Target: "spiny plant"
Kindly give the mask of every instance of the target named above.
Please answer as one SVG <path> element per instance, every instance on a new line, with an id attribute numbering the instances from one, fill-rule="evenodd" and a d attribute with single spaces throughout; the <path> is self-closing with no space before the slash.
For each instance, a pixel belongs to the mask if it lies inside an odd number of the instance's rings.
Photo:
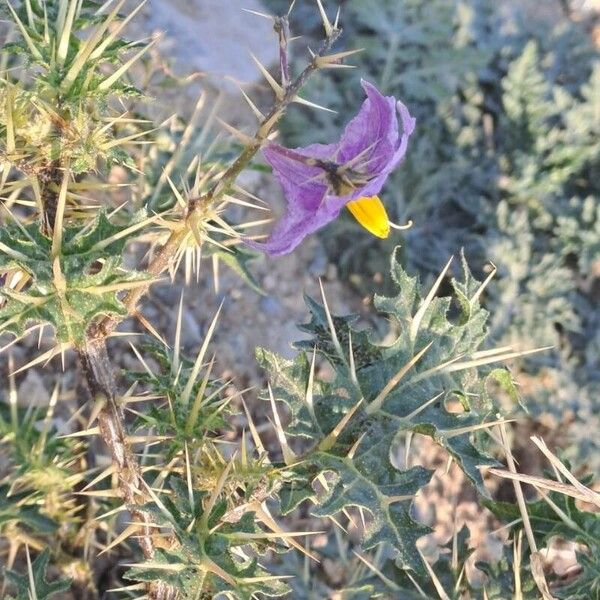
<path id="1" fill-rule="evenodd" d="M 157 433 L 143 471 L 158 474 L 147 486 L 151 501 L 144 508 L 165 538 L 152 559 L 131 565 L 125 577 L 137 582 L 161 581 L 190 598 L 199 588 L 209 597 L 230 593 L 233 597 L 278 596 L 291 590 L 295 597 L 387 597 L 506 598 L 519 591 L 526 598 L 537 598 L 547 584 L 543 575 L 529 576 L 526 570 L 541 546 L 553 537 L 586 543 L 593 554 L 597 539 L 593 529 L 570 525 L 574 507 L 568 495 L 598 503 L 598 494 L 578 482 L 553 488 L 563 495 L 552 527 L 530 546 L 524 543 L 519 523 L 542 523 L 538 515 L 552 510 L 556 500 L 546 497 L 525 507 L 525 517 L 514 504 L 493 501 L 483 480 L 481 466 L 495 475 L 533 484 L 543 492 L 553 481 L 516 474 L 510 449 L 504 445 L 507 423 L 519 414 L 518 393 L 508 370 L 496 365 L 523 353 L 510 348 L 485 348 L 487 313 L 478 303 L 489 281 L 477 283 L 463 260 L 464 280 L 453 280 L 454 299 L 437 296 L 449 264 L 432 289 L 424 291 L 417 279 L 406 274 L 395 257 L 391 265 L 398 295 L 377 298 L 376 307 L 390 318 L 395 341 L 384 344 L 368 331 L 356 327 L 355 318 L 332 316 L 324 296 L 321 304 L 307 297 L 312 320 L 301 328 L 311 337 L 297 344 L 301 354 L 290 361 L 261 348 L 257 356 L 268 372 L 269 384 L 263 399 L 269 403 L 279 448 L 268 449 L 259 432 L 261 424 L 245 409 L 252 445 L 244 432 L 235 444 L 222 445 L 213 426 L 226 426 L 231 397 L 220 397 L 229 382 L 211 379 L 215 358 L 208 358 L 209 341 L 215 328 L 216 317 L 195 360 L 188 360 L 177 350 L 152 344 L 145 355 L 154 357 L 154 369 L 143 360 L 143 371 L 127 373 L 135 385 L 144 385 L 148 397 L 162 397 L 167 405 L 144 414 L 136 410 L 139 424 L 151 422 Z M 500 562 L 479 562 L 476 567 L 488 577 L 481 587 L 467 576 L 468 530 L 456 531 L 451 554 L 430 565 L 424 558 L 416 542 L 432 530 L 417 521 L 412 500 L 426 489 L 433 473 L 411 456 L 416 435 L 431 437 L 465 473 L 487 506 L 514 531 L 513 544 L 506 547 Z M 321 531 L 284 531 L 282 519 L 308 511 L 316 523 L 330 520 L 341 532 L 353 524 L 361 533 L 362 543 L 339 542 L 323 546 L 297 544 L 296 536 L 320 535 Z M 332 589 L 314 570 L 318 560 L 347 554 L 348 580 L 342 590 Z M 565 589 L 583 589 L 596 567 L 581 555 L 585 577 L 571 588 L 552 581 L 561 597 L 570 597 Z M 595 512 L 579 510 L 579 521 L 592 525 L 598 520 Z M 303 556 L 304 566 L 287 557 L 290 546 Z M 513 400 L 508 410 L 499 408 L 499 395 L 506 394 Z M 318 375 L 317 364 L 331 368 L 331 374 L 324 378 Z M 507 453 L 509 469 L 499 469 L 501 453 Z M 129 395 L 127 404 L 139 403 L 145 396 Z M 304 575 L 287 583 L 286 576 L 300 572 Z M 569 504 L 562 521 L 560 505 Z M 180 338 L 181 317 L 174 336 Z"/>
<path id="2" fill-rule="evenodd" d="M 457 597 L 478 597 L 462 572 L 467 552 L 462 546 L 452 561 L 426 562 L 416 543 L 431 530 L 417 519 L 412 500 L 425 490 L 434 473 L 411 456 L 415 436 L 429 436 L 465 474 L 479 495 L 492 503 L 481 467 L 500 477 L 519 478 L 506 440 L 507 424 L 517 411 L 517 393 L 509 371 L 491 366 L 527 353 L 513 347 L 485 347 L 487 314 L 479 302 L 492 277 L 478 283 L 462 259 L 462 280 L 448 279 L 450 261 L 427 292 L 393 257 L 392 274 L 397 296 L 377 298 L 376 309 L 391 320 L 391 344 L 356 326 L 355 318 L 332 316 L 323 293 L 322 304 L 307 298 L 311 318 L 295 360 L 286 360 L 266 350 L 257 350 L 270 382 L 262 398 L 270 404 L 278 449 L 272 447 L 242 397 L 248 390 L 231 393 L 230 381 L 219 378 L 211 341 L 219 320 L 217 312 L 194 359 L 182 353 L 183 299 L 171 347 L 138 307 L 152 285 L 167 273 L 174 278 L 183 262 L 188 282 L 204 257 L 230 265 L 256 289 L 247 263 L 254 255 L 247 247 L 267 250 L 278 235 L 285 250 L 338 215 L 331 207 L 352 203 L 351 212 L 371 231 L 391 226 L 377 192 L 404 154 L 415 124 L 407 108 L 392 99 L 365 83 L 368 99 L 337 144 L 293 150 L 272 143 L 278 123 L 292 103 L 313 105 L 299 93 L 318 70 L 343 68 L 352 51 L 331 53 L 341 33 L 338 14 L 332 21 L 320 0 L 315 5 L 326 34 L 304 68 L 293 77 L 288 54 L 290 12 L 272 19 L 281 54 L 277 77 L 257 63 L 276 99 L 264 112 L 246 98 L 259 123 L 250 135 L 222 122 L 231 139 L 224 152 L 202 145 L 210 117 L 200 126 L 208 96 L 201 96 L 190 124 L 171 118 L 162 133 L 169 140 L 161 147 L 138 106 L 144 98 L 131 75 L 153 43 L 125 41 L 120 35 L 144 3 L 122 18 L 125 0 L 101 2 L 86 0 L 27 0 L 4 9 L 17 39 L 4 45 L 4 70 L 0 84 L 0 144 L 2 216 L 0 231 L 0 331 L 14 335 L 3 351 L 50 325 L 53 346 L 18 369 L 8 364 L 10 377 L 73 351 L 91 396 L 71 411 L 66 434 L 52 421 L 63 393 L 57 385 L 45 412 L 21 407 L 11 378 L 7 403 L 0 405 L 0 533 L 8 558 L 2 590 L 17 598 L 50 598 L 70 588 L 78 596 L 95 598 L 105 594 L 171 599 L 279 597 L 289 592 L 360 598 L 406 594 L 446 593 L 443 585 L 452 585 Z M 297 539 L 322 535 L 345 519 L 360 525 L 359 569 L 343 591 L 305 578 L 289 585 L 285 558 L 296 553 L 306 558 L 309 576 L 322 551 Z M 246 233 L 257 221 L 233 223 L 228 209 L 235 205 L 255 210 L 257 199 L 236 182 L 261 149 L 288 195 L 288 212 L 264 245 Z M 111 364 L 107 341 L 126 317 L 133 317 L 152 339 L 132 349 L 143 369 L 124 373 L 131 386 L 123 392 Z M 533 591 L 517 560 L 484 567 L 491 574 L 511 563 L 513 576 L 484 583 L 483 596 Z M 521 559 L 533 567 L 535 588 L 545 595 L 548 583 L 538 568 L 536 540 L 518 480 L 514 485 L 529 544 Z M 594 585 L 595 561 L 583 554 L 578 586 Z M 561 490 L 596 503 L 597 494 L 577 481 Z M 559 528 L 561 537 L 585 544 L 592 552 L 599 546 L 576 530 Z M 116 164 L 129 170 L 125 186 L 112 183 L 110 169 Z M 238 402 L 242 403 L 249 433 L 235 434 Z M 287 527 L 292 514 L 310 514 L 310 527 Z M 148 257 L 133 268 L 134 247 L 146 243 Z M 576 523 L 594 523 L 595 516 L 578 508 Z M 306 185 L 319 202 L 304 206 Z M 512 400 L 504 411 L 498 401 L 500 390 Z M 329 365 L 331 377 L 320 377 L 316 365 Z M 445 284 L 453 286 L 454 298 L 441 296 Z M 100 460 L 99 441 L 109 454 L 109 461 Z M 497 469 L 502 450 L 509 469 Z M 502 443 L 495 446 L 488 437 L 497 431 Z M 530 507 L 532 517 L 544 511 L 537 503 Z M 503 505 L 490 505 L 499 515 Z"/>
<path id="3" fill-rule="evenodd" d="M 557 1 L 536 12 L 528 3 L 501 4 L 479 0 L 381 1 L 375 11 L 370 1 L 348 0 L 344 6 L 346 41 L 365 50 L 354 58 L 357 70 L 309 83 L 311 99 L 337 110 L 338 116 L 296 112 L 285 121 L 283 132 L 291 145 L 330 140 L 334 129 L 341 125 L 348 100 L 356 97 L 359 77 L 376 81 L 383 91 L 401 96 L 417 117 L 416 136 L 404 163 L 384 197 L 392 216 L 403 222 L 413 219 L 415 226 L 403 234 L 403 260 L 407 268 L 433 277 L 450 254 L 457 254 L 463 247 L 471 265 L 483 265 L 490 259 L 498 268 L 498 282 L 486 300 L 492 314 L 492 334 L 499 345 L 532 338 L 537 346 L 554 345 L 553 351 L 528 360 L 522 366 L 528 386 L 522 387 L 532 412 L 551 414 L 558 425 L 567 413 L 573 415 L 571 456 L 597 470 L 598 406 L 593 389 L 598 386 L 598 260 L 600 245 L 600 215 L 598 211 L 598 103 L 599 93 L 598 48 L 588 36 L 595 16 L 577 13 L 577 6 L 563 14 Z M 365 294 L 385 280 L 386 254 L 369 236 L 358 237 L 350 220 L 340 219 L 322 240 L 328 255 L 343 277 Z M 318 20 L 307 13 L 305 30 L 309 35 L 318 28 Z M 382 243 L 390 252 L 397 238 Z M 268 0 L 268 5 L 279 6 L 281 0 Z"/>
<path id="4" fill-rule="evenodd" d="M 251 136 L 222 123 L 242 150 L 229 161 L 211 160 L 210 155 L 185 157 L 198 130 L 193 121 L 184 132 L 179 145 L 159 154 L 139 152 L 155 134 L 131 108 L 122 110 L 124 100 L 139 100 L 144 95 L 130 82 L 130 72 L 155 42 L 130 42 L 120 37 L 125 27 L 144 5 L 140 3 L 126 18 L 119 16 L 126 0 L 114 3 L 72 0 L 47 1 L 27 0 L 15 6 L 7 2 L 1 11 L 14 26 L 15 41 L 4 44 L 1 95 L 0 155 L 3 210 L 0 246 L 2 281 L 0 331 L 13 333 L 18 338 L 51 324 L 57 345 L 28 364 L 28 368 L 74 349 L 92 395 L 87 426 L 73 437 L 101 436 L 112 458 L 112 466 L 93 478 L 81 468 L 83 496 L 120 497 L 135 523 L 127 531 L 136 533 L 145 558 L 152 561 L 160 535 L 156 535 L 146 506 L 150 493 L 132 443 L 148 436 L 130 436 L 105 342 L 125 316 L 134 316 L 155 335 L 155 328 L 138 313 L 137 303 L 165 271 L 175 272 L 182 260 L 197 267 L 200 252 L 227 263 L 247 278 L 249 253 L 234 247 L 250 224 L 230 225 L 224 213 L 229 205 L 256 206 L 252 195 L 236 185 L 236 180 L 268 138 L 289 105 L 303 101 L 298 94 L 308 77 L 323 68 L 336 66 L 344 57 L 328 55 L 341 30 L 326 20 L 326 38 L 303 71 L 295 78 L 290 77 L 286 56 L 287 16 L 276 20 L 281 49 L 281 84 L 258 64 L 277 96 L 274 105 L 263 114 L 248 98 L 260 124 Z M 170 427 L 177 432 L 171 453 L 179 462 L 188 439 L 217 428 L 222 421 L 208 422 L 196 396 L 184 425 L 181 414 L 193 391 L 200 362 L 190 374 Z M 27 501 L 35 503 L 32 464 L 33 455 L 24 460 L 14 413 L 4 440 L 18 457 L 6 476 L 27 493 Z M 150 179 L 139 187 L 129 184 L 129 201 L 117 207 L 111 197 L 118 188 L 108 180 L 109 170 L 116 162 L 133 171 L 144 168 Z M 150 240 L 150 262 L 137 268 L 125 268 L 123 256 L 134 240 Z M 154 581 L 148 585 L 151 597 L 173 597 L 173 587 Z M 114 475 L 120 491 L 85 489 Z M 107 548 L 113 545 L 111 530 L 103 539 Z M 46 441 L 56 439 L 49 426 L 44 434 Z M 194 119 L 198 121 L 204 104 L 199 101 Z M 37 417 L 29 413 L 27 424 L 35 423 Z M 171 178 L 181 179 L 181 192 Z M 212 509 L 205 511 L 206 519 L 212 518 Z"/>
<path id="5" fill-rule="evenodd" d="M 479 467 L 498 463 L 475 442 L 478 433 L 505 422 L 487 389 L 491 381 L 501 381 L 511 389 L 512 384 L 505 372 L 487 367 L 516 355 L 511 349 L 482 350 L 487 314 L 478 303 L 485 286 L 475 281 L 464 262 L 464 282 L 452 281 L 460 311 L 449 321 L 450 298 L 435 297 L 448 269 L 449 263 L 429 293 L 423 294 L 416 278 L 409 277 L 395 258 L 392 264 L 392 276 L 400 291 L 396 297 L 376 299 L 376 308 L 390 316 L 395 327 L 394 342 L 385 346 L 354 326 L 352 317 L 333 317 L 326 306 L 308 299 L 312 320 L 301 328 L 311 336 L 297 347 L 312 351 L 312 359 L 303 352 L 292 362 L 262 350 L 258 355 L 270 375 L 269 399 L 275 411 L 275 398 L 287 404 L 291 417 L 286 436 L 308 440 L 309 447 L 298 454 L 291 449 L 281 428 L 279 434 L 284 462 L 294 476 L 280 489 L 281 511 L 286 514 L 308 498 L 314 505 L 312 515 L 331 518 L 354 507 L 371 517 L 364 533 L 363 550 L 390 548 L 389 560 L 402 572 L 425 576 L 426 567 L 415 542 L 431 530 L 414 521 L 411 509 L 412 498 L 428 484 L 433 472 L 421 466 L 408 467 L 412 434 L 431 436 L 456 462 L 484 497 L 488 496 Z M 314 375 L 316 357 L 327 361 L 335 374 L 328 381 L 319 381 Z"/>
<path id="6" fill-rule="evenodd" d="M 46 600 L 62 592 L 66 592 L 70 588 L 71 580 L 61 580 L 50 583 L 46 580 L 46 571 L 50 557 L 50 551 L 46 549 L 38 555 L 32 563 L 29 557 L 29 553 L 27 553 L 28 563 L 28 572 L 26 576 L 20 574 L 9 570 L 6 572 L 8 580 L 13 584 L 17 591 L 17 596 L 8 596 L 8 600 L 28 600 L 31 598 L 35 598 L 39 600 Z"/>

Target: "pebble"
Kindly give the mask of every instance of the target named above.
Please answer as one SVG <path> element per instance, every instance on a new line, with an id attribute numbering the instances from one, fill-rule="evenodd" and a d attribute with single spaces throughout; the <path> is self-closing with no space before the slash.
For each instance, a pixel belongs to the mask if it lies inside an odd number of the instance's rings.
<path id="1" fill-rule="evenodd" d="M 18 387 L 17 398 L 18 405 L 22 407 L 47 407 L 50 400 L 50 393 L 46 386 L 42 377 L 36 370 L 30 369 Z"/>
<path id="2" fill-rule="evenodd" d="M 282 306 L 280 301 L 276 298 L 272 296 L 268 296 L 262 298 L 259 303 L 260 308 L 261 312 L 268 316 L 279 316 L 282 312 Z"/>
<path id="3" fill-rule="evenodd" d="M 252 14 L 248 10 L 264 13 L 269 13 L 259 0 L 153 0 L 149 1 L 145 14 L 147 20 L 145 28 L 151 32 L 158 31 L 164 32 L 164 38 L 161 42 L 161 51 L 173 57 L 173 65 L 176 70 L 185 74 L 196 71 L 206 74 L 211 84 L 218 89 L 238 95 L 238 83 L 245 84 L 263 82 L 262 76 L 251 56 L 251 52 L 267 67 L 278 61 L 278 44 L 272 25 L 268 20 Z"/>
<path id="4" fill-rule="evenodd" d="M 188 308 L 184 308 L 182 316 L 182 322 L 181 339 L 183 346 L 188 347 L 197 346 L 203 341 L 204 337 L 203 332 L 193 313 Z"/>

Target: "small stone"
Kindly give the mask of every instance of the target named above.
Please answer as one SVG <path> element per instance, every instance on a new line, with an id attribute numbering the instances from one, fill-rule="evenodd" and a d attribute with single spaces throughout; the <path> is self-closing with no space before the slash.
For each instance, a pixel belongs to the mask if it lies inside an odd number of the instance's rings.
<path id="1" fill-rule="evenodd" d="M 19 406 L 24 407 L 35 407 L 33 408 L 48 407 L 50 400 L 50 394 L 42 378 L 38 372 L 34 370 L 29 370 L 26 376 L 18 387 L 17 396 L 17 402 Z"/>
<path id="2" fill-rule="evenodd" d="M 259 303 L 260 309 L 265 315 L 270 316 L 279 316 L 282 312 L 282 307 L 280 301 L 276 298 L 272 296 L 268 296 L 261 299 Z"/>
<path id="3" fill-rule="evenodd" d="M 193 313 L 188 309 L 184 308 L 182 316 L 182 323 L 181 338 L 182 344 L 186 347 L 196 346 L 202 342 L 203 338 L 203 333 L 201 328 L 195 318 Z"/>
<path id="4" fill-rule="evenodd" d="M 198 71 L 205 73 L 216 88 L 237 93 L 237 83 L 255 83 L 261 80 L 261 75 L 251 56 L 251 51 L 266 67 L 276 62 L 278 57 L 278 43 L 271 24 L 268 20 L 242 10 L 248 9 L 263 13 L 267 12 L 259 0 L 164 0 L 151 0 L 146 10 L 147 24 L 145 30 L 166 32 L 161 49 L 174 58 L 175 65 L 183 72 Z"/>
<path id="5" fill-rule="evenodd" d="M 273 291 L 278 289 L 278 276 L 275 274 L 269 274 L 264 277 L 262 282 L 262 286 L 265 291 Z"/>
<path id="6" fill-rule="evenodd" d="M 310 274 L 314 277 L 323 277 L 327 272 L 328 262 L 328 258 L 326 253 L 323 247 L 319 247 L 316 253 L 314 258 L 309 265 L 308 270 Z"/>

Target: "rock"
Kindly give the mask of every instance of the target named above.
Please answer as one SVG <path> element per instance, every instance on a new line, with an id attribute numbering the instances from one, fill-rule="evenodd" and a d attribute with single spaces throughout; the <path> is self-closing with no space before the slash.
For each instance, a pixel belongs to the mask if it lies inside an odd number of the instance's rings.
<path id="1" fill-rule="evenodd" d="M 243 9 L 266 13 L 259 0 L 154 0 L 150 0 L 146 9 L 146 29 L 152 32 L 160 31 L 166 33 L 161 45 L 162 52 L 173 57 L 175 71 L 186 74 L 197 70 L 208 74 L 212 85 L 230 92 L 238 89 L 234 82 L 249 84 L 260 81 L 261 76 L 251 56 L 250 51 L 267 67 L 277 61 L 278 51 L 277 39 L 271 24 L 268 20 L 244 11 Z"/>
<path id="2" fill-rule="evenodd" d="M 17 395 L 17 401 L 19 406 L 26 407 L 33 407 L 35 408 L 48 406 L 50 399 L 50 393 L 45 384 L 42 378 L 38 372 L 30 369 L 18 388 Z"/>
<path id="3" fill-rule="evenodd" d="M 269 317 L 274 316 L 278 316 L 282 314 L 282 309 L 281 302 L 276 298 L 272 296 L 268 296 L 263 298 L 259 301 L 259 306 L 262 313 Z"/>
<path id="4" fill-rule="evenodd" d="M 182 315 L 182 324 L 181 339 L 183 346 L 188 348 L 197 346 L 204 340 L 202 329 L 197 321 L 193 312 L 189 308 L 184 308 Z"/>
<path id="5" fill-rule="evenodd" d="M 310 263 L 308 269 L 311 276 L 316 277 L 323 277 L 327 272 L 328 262 L 328 258 L 326 252 L 322 246 L 318 246 L 313 259 Z"/>

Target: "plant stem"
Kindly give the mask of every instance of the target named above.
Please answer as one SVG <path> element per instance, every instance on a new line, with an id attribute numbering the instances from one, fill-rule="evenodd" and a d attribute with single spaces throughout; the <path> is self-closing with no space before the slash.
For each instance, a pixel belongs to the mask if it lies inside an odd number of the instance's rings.
<path id="1" fill-rule="evenodd" d="M 182 222 L 182 227 L 172 232 L 168 239 L 146 269 L 153 277 L 158 277 L 171 263 L 188 232 L 188 224 L 196 211 L 200 211 L 224 194 L 254 157 L 273 128 L 281 118 L 290 104 L 294 102 L 298 94 L 311 76 L 319 69 L 318 58 L 325 56 L 341 34 L 341 29 L 334 29 L 322 43 L 310 62 L 294 81 L 289 83 L 284 89 L 284 94 L 275 103 L 256 129 L 252 142 L 248 144 L 219 180 L 202 197 L 190 199 L 187 213 Z M 124 317 L 117 315 L 110 315 L 91 327 L 88 333 L 90 339 L 101 339 L 109 336 Z M 123 300 L 129 315 L 135 314 L 139 300 L 147 293 L 152 283 L 138 287 L 127 294 Z"/>
<path id="2" fill-rule="evenodd" d="M 78 354 L 86 380 L 96 406 L 102 406 L 98 416 L 98 424 L 101 436 L 109 450 L 117 474 L 124 503 L 128 506 L 133 518 L 140 524 L 140 532 L 139 541 L 145 558 L 150 559 L 154 554 L 151 521 L 148 515 L 135 507 L 143 503 L 146 495 L 138 461 L 131 449 L 127 436 L 123 413 L 119 406 L 115 379 L 111 368 L 105 341 L 101 339 L 87 340 L 85 347 L 78 349 Z M 176 597 L 176 591 L 162 583 L 152 583 L 148 594 L 154 600 L 171 600 Z"/>
<path id="3" fill-rule="evenodd" d="M 129 445 L 123 415 L 118 403 L 116 384 L 111 370 L 105 341 L 122 319 L 118 316 L 109 316 L 90 327 L 87 333 L 85 347 L 79 349 L 79 358 L 94 401 L 103 403 L 98 418 L 100 433 L 110 452 L 113 464 L 119 479 L 119 484 L 124 502 L 128 505 L 134 519 L 140 523 L 140 543 L 146 559 L 152 558 L 154 551 L 151 525 L 148 515 L 135 508 L 146 495 L 139 464 Z M 190 199 L 187 210 L 180 227 L 174 230 L 147 267 L 146 271 L 155 278 L 165 271 L 171 263 L 188 235 L 191 222 L 196 212 L 202 210 L 225 193 L 256 154 L 289 105 L 294 102 L 299 92 L 311 75 L 319 69 L 318 58 L 327 54 L 342 32 L 336 28 L 324 41 L 310 63 L 292 83 L 284 82 L 281 96 L 258 126 L 254 137 L 225 172 L 222 178 L 201 197 Z M 136 312 L 139 301 L 150 289 L 150 284 L 130 290 L 123 300 L 129 316 Z M 148 594 L 154 600 L 171 600 L 176 597 L 176 591 L 165 584 L 152 583 Z"/>
<path id="4" fill-rule="evenodd" d="M 55 221 L 58 204 L 58 194 L 57 190 L 61 183 L 63 174 L 58 161 L 54 161 L 39 172 L 38 177 L 41 190 L 41 202 L 42 206 L 41 223 L 41 230 L 44 235 L 51 237 Z"/>

